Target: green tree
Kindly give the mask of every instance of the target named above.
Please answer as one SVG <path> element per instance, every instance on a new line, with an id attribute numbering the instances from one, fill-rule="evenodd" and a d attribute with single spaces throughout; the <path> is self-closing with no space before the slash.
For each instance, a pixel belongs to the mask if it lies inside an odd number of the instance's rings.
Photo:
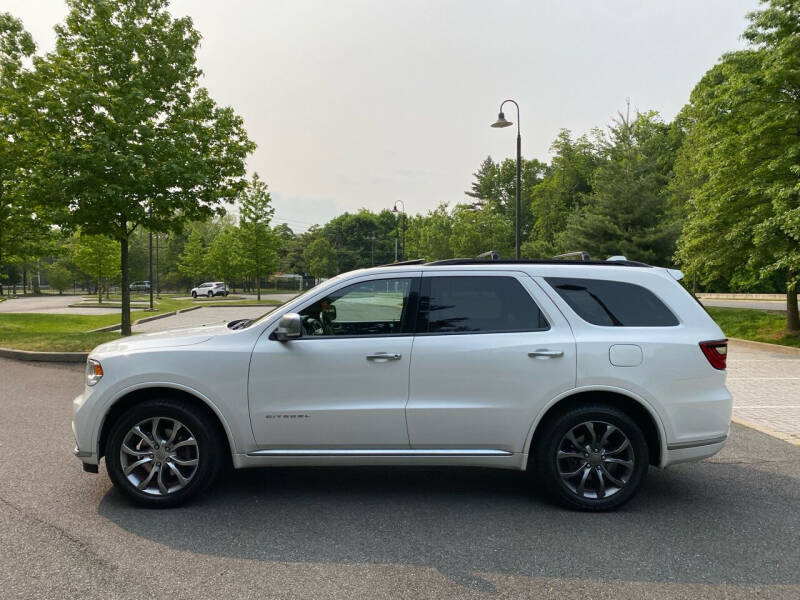
<path id="1" fill-rule="evenodd" d="M 429 261 L 452 258 L 453 252 L 450 243 L 450 239 L 453 234 L 453 219 L 449 213 L 446 204 L 442 203 L 435 209 L 424 215 L 417 215 L 409 218 L 407 236 L 407 255 L 409 259 L 422 258 Z"/>
<path id="2" fill-rule="evenodd" d="M 592 191 L 582 209 L 569 215 L 564 233 L 557 238 L 561 248 L 568 250 L 588 250 L 590 254 L 604 258 L 610 255 L 622 254 L 631 259 L 661 265 L 670 264 L 680 225 L 669 218 L 667 186 L 669 182 L 676 149 L 672 145 L 668 125 L 664 124 L 655 112 L 638 113 L 632 120 L 627 114 L 620 114 L 606 134 L 600 135 L 598 152 L 602 160 L 594 173 Z"/>
<path id="3" fill-rule="evenodd" d="M 681 150 L 677 171 L 680 180 L 675 187 L 684 195 L 686 220 L 679 243 L 678 257 L 686 271 L 703 283 L 725 278 L 733 288 L 750 287 L 757 281 L 779 274 L 784 278 L 787 294 L 787 332 L 800 335 L 797 294 L 800 277 L 800 79 L 800 0 L 772 0 L 748 16 L 749 25 L 743 34 L 749 45 L 743 50 L 726 54 L 704 76 L 691 93 L 689 104 L 683 110 L 682 119 L 686 129 L 686 140 Z"/>
<path id="4" fill-rule="evenodd" d="M 585 135 L 573 140 L 569 130 L 562 129 L 551 146 L 553 157 L 541 182 L 531 190 L 531 210 L 533 222 L 529 238 L 523 245 L 522 252 L 524 256 L 532 258 L 547 257 L 568 250 L 559 246 L 558 241 L 560 235 L 566 227 L 570 215 L 577 211 L 584 205 L 591 190 L 594 171 L 599 161 L 594 145 Z"/>
<path id="5" fill-rule="evenodd" d="M 102 290 L 105 283 L 106 287 L 108 282 L 118 277 L 120 270 L 120 258 L 119 242 L 102 235 L 87 235 L 80 232 L 74 235 L 72 242 L 73 247 L 72 260 L 79 269 L 88 276 L 93 278 L 97 283 L 98 302 L 102 304 Z"/>
<path id="6" fill-rule="evenodd" d="M 63 260 L 54 263 L 47 268 L 48 281 L 52 289 L 57 289 L 59 294 L 63 294 L 63 291 L 73 286 L 75 280 L 72 272 L 68 267 Z"/>
<path id="7" fill-rule="evenodd" d="M 207 271 L 206 249 L 204 245 L 202 236 L 198 229 L 193 228 L 190 233 L 188 240 L 184 246 L 182 251 L 178 258 L 177 264 L 177 268 L 179 272 L 189 279 L 191 285 L 193 286 L 198 284 Z"/>
<path id="8" fill-rule="evenodd" d="M 42 215 L 44 211 L 37 211 L 31 200 L 26 175 L 30 170 L 42 138 L 33 126 L 30 99 L 34 94 L 34 81 L 24 64 L 35 53 L 35 44 L 29 33 L 25 31 L 20 21 L 7 13 L 0 13 L 0 274 L 12 264 L 20 264 L 31 259 L 28 253 L 31 233 L 39 237 L 47 228 L 35 214 Z M 4 280 L 0 277 L 0 294 Z"/>
<path id="9" fill-rule="evenodd" d="M 130 335 L 129 240 L 133 231 L 140 226 L 155 232 L 179 231 L 189 220 L 204 220 L 222 212 L 221 202 L 231 202 L 245 184 L 244 159 L 254 146 L 247 136 L 241 119 L 229 108 L 219 108 L 199 82 L 201 72 L 195 61 L 200 37 L 189 18 L 173 18 L 167 10 L 167 0 L 67 0 L 69 11 L 64 24 L 56 27 L 56 49 L 36 63 L 37 75 L 46 85 L 41 101 L 40 120 L 44 123 L 52 147 L 44 167 L 52 184 L 46 197 L 57 207 L 70 207 L 64 224 L 81 226 L 86 233 L 106 235 L 120 242 L 122 281 L 122 334 Z"/>
<path id="10" fill-rule="evenodd" d="M 514 234 L 513 225 L 501 215 L 487 207 L 480 209 L 476 209 L 468 205 L 457 205 L 452 211 L 452 232 L 450 236 L 450 247 L 455 257 L 474 257 L 482 253 L 492 250 L 498 252 L 501 257 L 514 256 Z"/>
<path id="11" fill-rule="evenodd" d="M 303 259 L 306 265 L 307 270 L 313 277 L 320 278 L 328 278 L 334 276 L 339 271 L 336 259 L 336 254 L 335 249 L 329 240 L 326 237 L 320 236 L 312 240 L 308 245 L 303 252 Z"/>
<path id="12" fill-rule="evenodd" d="M 215 236 L 205 256 L 205 262 L 208 271 L 213 278 L 222 280 L 229 283 L 239 281 L 244 277 L 247 266 L 247 261 L 245 257 L 245 250 L 242 246 L 242 236 L 237 227 L 228 226 Z"/>
<path id="13" fill-rule="evenodd" d="M 497 164 L 489 155 L 482 163 L 477 172 L 473 174 L 474 179 L 470 191 L 465 192 L 467 196 L 475 199 L 480 206 L 487 208 L 501 217 L 511 224 L 512 234 L 515 220 L 516 202 L 516 159 L 506 159 Z M 539 184 L 546 168 L 545 164 L 535 159 L 523 159 L 521 163 L 521 189 L 520 202 L 521 224 L 521 239 L 525 240 L 529 236 L 533 220 L 531 209 L 531 199 L 533 190 Z"/>
<path id="14" fill-rule="evenodd" d="M 243 266 L 246 273 L 254 279 L 257 292 L 257 299 L 261 300 L 261 286 L 264 277 L 275 270 L 278 265 L 278 254 L 279 238 L 275 235 L 270 227 L 270 222 L 274 213 L 267 184 L 261 180 L 257 173 L 254 173 L 246 188 L 241 194 L 239 199 L 240 207 L 240 220 L 239 224 L 240 238 L 240 247 L 246 259 Z"/>

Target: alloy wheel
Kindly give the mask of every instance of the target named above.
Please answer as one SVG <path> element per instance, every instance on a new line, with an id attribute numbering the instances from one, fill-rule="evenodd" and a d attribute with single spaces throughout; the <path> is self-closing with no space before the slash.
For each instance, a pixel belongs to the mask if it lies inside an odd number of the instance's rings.
<path id="1" fill-rule="evenodd" d="M 625 433 L 618 427 L 605 421 L 592 421 L 582 422 L 569 430 L 559 442 L 556 458 L 557 471 L 564 485 L 572 492 L 581 498 L 594 499 L 604 499 L 615 495 L 625 488 L 634 472 L 635 458 L 633 447 Z"/>
<path id="2" fill-rule="evenodd" d="M 199 461 L 199 448 L 196 438 L 186 425 L 175 419 L 166 417 L 152 417 L 139 422 L 128 431 L 120 448 L 120 464 L 124 475 L 132 486 L 144 493 L 156 496 L 164 496 L 175 493 L 188 485 L 197 472 Z"/>

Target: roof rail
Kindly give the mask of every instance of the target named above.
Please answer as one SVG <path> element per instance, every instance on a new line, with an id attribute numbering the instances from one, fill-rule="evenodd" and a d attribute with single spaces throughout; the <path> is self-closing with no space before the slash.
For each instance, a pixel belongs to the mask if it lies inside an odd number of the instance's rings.
<path id="1" fill-rule="evenodd" d="M 574 251 L 554 256 L 553 259 L 569 259 L 579 257 L 581 261 L 590 261 L 591 257 L 588 251 Z"/>
<path id="2" fill-rule="evenodd" d="M 384 264 L 378 266 L 383 267 L 388 267 L 401 266 L 423 264 L 427 263 L 425 259 L 413 259 L 415 260 L 410 260 L 391 263 Z"/>
<path id="3" fill-rule="evenodd" d="M 452 259 L 445 259 L 424 263 L 424 266 L 444 266 L 467 265 L 486 265 L 487 263 L 501 265 L 530 264 L 547 264 L 564 265 L 585 266 L 602 266 L 611 267 L 615 266 L 644 267 L 651 268 L 649 264 L 633 261 L 616 261 L 590 260 L 574 261 L 558 259 L 559 258 L 526 260 L 527 259 L 517 260 L 505 259 L 490 261 L 484 259 L 466 258 L 456 258 Z"/>

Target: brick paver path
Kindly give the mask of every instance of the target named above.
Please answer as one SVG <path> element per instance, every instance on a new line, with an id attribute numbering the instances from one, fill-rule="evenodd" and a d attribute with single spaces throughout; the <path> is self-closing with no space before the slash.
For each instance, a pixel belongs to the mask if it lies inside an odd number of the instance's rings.
<path id="1" fill-rule="evenodd" d="M 797 445 L 800 445 L 800 352 L 778 351 L 768 348 L 756 347 L 731 341 L 729 345 L 727 385 L 734 397 L 733 419 L 746 425 L 750 425 Z"/>

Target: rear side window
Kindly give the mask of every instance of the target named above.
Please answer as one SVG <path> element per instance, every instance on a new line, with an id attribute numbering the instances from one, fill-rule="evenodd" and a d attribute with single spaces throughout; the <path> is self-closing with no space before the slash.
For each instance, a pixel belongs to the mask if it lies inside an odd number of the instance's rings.
<path id="1" fill-rule="evenodd" d="M 644 327 L 677 326 L 678 321 L 674 314 L 651 292 L 642 286 L 624 282 L 604 280 L 564 278 L 546 278 L 547 282 L 580 317 L 591 324 L 605 326 Z"/>
<path id="2" fill-rule="evenodd" d="M 514 277 L 475 276 L 442 276 L 422 279 L 418 332 L 435 334 L 516 332 L 523 331 L 535 331 L 548 329 L 549 325 L 531 296 Z"/>

